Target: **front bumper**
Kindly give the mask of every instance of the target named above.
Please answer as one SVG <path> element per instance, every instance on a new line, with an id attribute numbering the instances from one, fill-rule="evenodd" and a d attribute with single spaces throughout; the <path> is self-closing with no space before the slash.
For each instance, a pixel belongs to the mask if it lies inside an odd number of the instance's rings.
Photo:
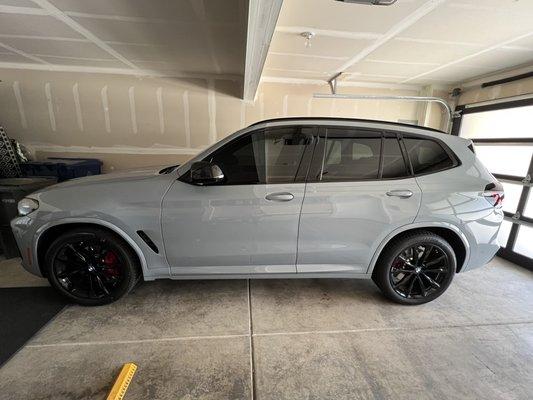
<path id="1" fill-rule="evenodd" d="M 39 267 L 34 239 L 36 235 L 36 231 L 35 222 L 30 213 L 28 216 L 18 217 L 11 221 L 11 227 L 19 250 L 21 255 L 21 261 L 22 265 L 28 272 L 41 277 L 43 276 Z"/>

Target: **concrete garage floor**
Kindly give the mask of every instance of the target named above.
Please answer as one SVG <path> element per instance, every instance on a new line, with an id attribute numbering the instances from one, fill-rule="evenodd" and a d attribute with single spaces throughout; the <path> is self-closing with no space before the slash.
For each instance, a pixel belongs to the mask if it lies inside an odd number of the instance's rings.
<path id="1" fill-rule="evenodd" d="M 253 398 L 262 399 L 533 399 L 533 273 L 497 258 L 490 265 L 472 272 L 458 275 L 448 292 L 433 303 L 415 307 L 400 306 L 386 301 L 371 281 L 329 280 L 193 281 L 162 281 L 143 284 L 125 299 L 113 305 L 98 308 L 68 307 L 0 370 L 0 399 L 104 399 L 123 363 L 132 361 L 140 366 L 125 399 L 248 399 Z M 13 278 L 3 277 L 0 263 L 0 282 Z"/>

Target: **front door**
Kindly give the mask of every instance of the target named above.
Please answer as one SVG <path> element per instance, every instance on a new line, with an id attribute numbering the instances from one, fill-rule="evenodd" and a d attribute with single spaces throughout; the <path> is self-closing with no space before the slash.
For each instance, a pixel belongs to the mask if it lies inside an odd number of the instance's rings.
<path id="1" fill-rule="evenodd" d="M 301 216 L 297 268 L 298 272 L 335 272 L 365 274 L 376 249 L 389 233 L 399 227 L 413 222 L 420 206 L 421 192 L 408 167 L 407 161 L 399 139 L 395 134 L 352 128 L 332 128 L 322 130 L 311 169 Z"/>
<path id="2" fill-rule="evenodd" d="M 162 208 L 162 226 L 167 257 L 173 275 L 277 273 L 296 273 L 296 258 L 299 216 L 304 196 L 305 178 L 314 146 L 313 137 L 314 127 L 283 127 L 262 129 L 238 137 L 208 156 L 203 160 L 218 164 L 225 176 L 223 183 L 204 186 L 194 185 L 186 174 L 173 184 L 164 198 Z"/>

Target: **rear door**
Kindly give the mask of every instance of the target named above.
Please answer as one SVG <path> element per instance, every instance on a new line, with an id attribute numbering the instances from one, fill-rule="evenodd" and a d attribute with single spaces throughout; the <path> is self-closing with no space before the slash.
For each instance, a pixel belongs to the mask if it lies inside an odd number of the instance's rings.
<path id="1" fill-rule="evenodd" d="M 421 202 L 421 192 L 411 172 L 400 136 L 394 133 L 347 127 L 332 127 L 321 129 L 309 174 L 300 220 L 297 271 L 302 273 L 329 272 L 366 273 L 372 257 L 381 241 L 396 228 L 414 222 Z"/>

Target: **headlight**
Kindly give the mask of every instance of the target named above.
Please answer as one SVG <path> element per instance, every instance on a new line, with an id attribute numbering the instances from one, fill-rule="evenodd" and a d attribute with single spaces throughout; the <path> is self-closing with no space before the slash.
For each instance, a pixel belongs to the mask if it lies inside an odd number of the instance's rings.
<path id="1" fill-rule="evenodd" d="M 39 208 L 39 204 L 38 201 L 30 198 L 24 198 L 18 202 L 18 212 L 20 216 L 25 216 L 29 214 Z"/>

